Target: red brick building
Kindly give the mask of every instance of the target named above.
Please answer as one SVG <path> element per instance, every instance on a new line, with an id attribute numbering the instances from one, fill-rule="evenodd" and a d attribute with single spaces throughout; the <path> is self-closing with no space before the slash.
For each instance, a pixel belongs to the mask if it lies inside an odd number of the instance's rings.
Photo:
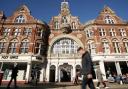
<path id="1" fill-rule="evenodd" d="M 109 75 L 118 74 L 123 74 L 127 73 L 128 63 L 128 24 L 119 17 L 118 17 L 114 11 L 109 8 L 109 7 L 105 6 L 98 16 L 98 17 L 85 23 L 85 24 L 80 23 L 80 22 L 77 16 L 72 16 L 71 11 L 70 13 L 69 3 L 65 1 L 61 3 L 61 8 L 60 12 L 58 16 L 53 16 L 49 24 L 51 32 L 49 39 L 48 61 L 48 62 L 46 74 L 46 80 L 52 82 L 57 81 L 61 82 L 66 81 L 73 81 L 77 71 L 79 71 L 81 67 L 81 56 L 77 53 L 76 49 L 80 46 L 84 48 L 85 50 L 89 50 L 91 53 L 92 58 L 94 65 L 95 70 L 96 72 L 96 67 L 99 63 L 102 71 L 105 74 L 104 79 L 107 79 L 108 75 L 108 74 L 106 73 L 110 73 Z M 95 78 L 96 80 L 96 75 Z"/>
<path id="2" fill-rule="evenodd" d="M 119 17 L 116 14 L 113 10 L 106 6 L 103 9 L 95 19 L 89 21 L 84 24 L 82 24 L 77 16 L 72 16 L 69 6 L 68 2 L 65 1 L 61 3 L 60 13 L 56 16 L 53 16 L 49 22 L 48 26 L 43 22 L 32 17 L 30 12 L 28 8 L 24 5 L 19 8 L 15 11 L 11 17 L 5 17 L 3 13 L 4 12 L 0 12 L 0 61 L 1 69 L 5 72 L 4 77 L 5 81 L 9 79 L 8 75 L 10 70 L 8 65 L 13 65 L 14 62 L 17 62 L 21 68 L 19 74 L 19 80 L 27 80 L 27 81 L 31 78 L 30 73 L 31 75 L 31 69 L 35 64 L 39 66 L 41 74 L 40 75 L 40 81 L 57 82 L 69 82 L 73 81 L 76 74 L 76 72 L 80 71 L 81 67 L 81 55 L 77 53 L 77 48 L 81 46 L 86 50 L 89 50 L 91 54 L 94 66 L 94 70 L 96 71 L 96 66 L 99 64 L 102 72 L 105 74 L 104 79 L 107 79 L 109 75 L 120 74 L 124 74 L 128 72 L 128 24 Z M 95 79 L 96 79 L 95 73 L 93 74 Z M 48 45 L 48 50 L 46 49 Z"/>
<path id="3" fill-rule="evenodd" d="M 31 15 L 30 10 L 24 5 L 20 6 L 22 7 L 17 8 L 17 9 L 10 17 L 6 17 L 2 11 L 0 13 L 0 60 L 1 70 L 5 71 L 4 72 L 4 76 L 3 79 L 5 80 L 9 80 L 10 70 L 15 62 L 19 63 L 18 64 L 19 69 L 18 78 L 19 82 L 21 80 L 27 80 L 28 82 L 31 73 L 30 70 L 35 64 L 36 66 L 42 63 L 42 59 L 46 59 L 48 42 L 47 43 L 48 38 L 49 30 L 48 26 L 42 21 L 38 20 L 32 16 Z"/>

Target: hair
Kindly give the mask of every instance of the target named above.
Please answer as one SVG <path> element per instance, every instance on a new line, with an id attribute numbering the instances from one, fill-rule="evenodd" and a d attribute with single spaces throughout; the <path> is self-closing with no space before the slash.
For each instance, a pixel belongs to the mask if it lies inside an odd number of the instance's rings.
<path id="1" fill-rule="evenodd" d="M 84 48 L 80 47 L 76 50 L 79 51 L 83 49 Z"/>

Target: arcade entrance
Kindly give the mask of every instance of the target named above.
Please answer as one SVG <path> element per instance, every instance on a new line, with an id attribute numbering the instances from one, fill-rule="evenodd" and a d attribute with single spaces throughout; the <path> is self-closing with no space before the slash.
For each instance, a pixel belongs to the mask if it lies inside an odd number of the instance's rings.
<path id="1" fill-rule="evenodd" d="M 64 65 L 60 65 L 60 82 L 71 82 L 71 72 L 72 66 L 67 63 L 62 64 Z"/>

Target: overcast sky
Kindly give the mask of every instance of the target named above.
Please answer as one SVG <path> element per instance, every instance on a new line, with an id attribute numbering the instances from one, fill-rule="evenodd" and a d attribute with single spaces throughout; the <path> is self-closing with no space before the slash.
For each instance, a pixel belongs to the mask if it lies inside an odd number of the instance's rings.
<path id="1" fill-rule="evenodd" d="M 70 10 L 72 15 L 74 16 L 78 16 L 82 24 L 89 20 L 94 19 L 98 16 L 99 12 L 102 10 L 105 5 L 109 6 L 111 9 L 115 11 L 118 16 L 124 20 L 127 20 L 128 22 L 128 0 L 65 0 L 69 2 Z M 63 0 L 0 0 L 0 10 L 3 10 L 6 16 L 11 16 L 14 11 L 21 5 L 23 4 L 27 5 L 31 12 L 31 13 L 35 18 L 40 19 L 48 23 L 49 23 L 50 20 L 52 16 L 54 16 L 58 15 L 60 11 L 60 7 L 61 3 Z"/>

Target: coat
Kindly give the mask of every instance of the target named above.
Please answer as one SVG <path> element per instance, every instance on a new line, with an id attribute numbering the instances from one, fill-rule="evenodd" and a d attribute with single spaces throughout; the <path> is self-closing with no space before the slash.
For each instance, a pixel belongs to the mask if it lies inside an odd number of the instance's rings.
<path id="1" fill-rule="evenodd" d="M 13 67 L 11 77 L 16 77 L 18 72 L 18 67 L 16 66 L 17 67 Z"/>
<path id="2" fill-rule="evenodd" d="M 94 74 L 91 72 L 94 72 L 92 60 L 89 52 L 87 50 L 82 56 L 82 62 L 81 60 L 82 64 L 81 62 L 82 65 L 81 74 L 87 76 L 89 74 Z"/>
<path id="3" fill-rule="evenodd" d="M 99 67 L 98 67 L 96 71 L 96 75 L 97 75 L 98 82 L 102 82 L 103 80 L 102 74 L 103 75 Z"/>

